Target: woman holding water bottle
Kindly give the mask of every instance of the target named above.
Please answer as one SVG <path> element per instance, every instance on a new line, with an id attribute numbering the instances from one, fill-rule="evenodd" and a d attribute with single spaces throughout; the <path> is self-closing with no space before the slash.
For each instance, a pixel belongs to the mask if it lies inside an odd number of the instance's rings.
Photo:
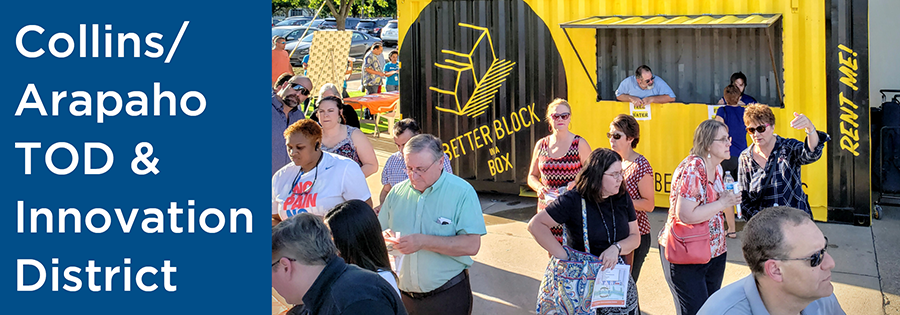
<path id="1" fill-rule="evenodd" d="M 563 192 L 574 188 L 575 178 L 578 173 L 587 162 L 591 149 L 586 140 L 568 130 L 571 119 L 571 108 L 565 99 L 556 99 L 547 106 L 546 119 L 552 134 L 539 140 L 535 146 L 530 167 L 530 172 L 527 180 L 528 184 L 538 195 L 538 212 L 544 210 L 548 204 L 554 200 Z M 563 237 L 563 231 L 561 226 L 556 226 L 550 230 L 562 245 Z"/>
<path id="2" fill-rule="evenodd" d="M 740 202 L 740 195 L 724 189 L 723 172 L 720 163 L 724 160 L 730 158 L 731 139 L 725 124 L 715 120 L 706 120 L 699 125 L 695 132 L 691 152 L 678 166 L 674 172 L 670 196 L 670 207 L 665 228 L 661 229 L 658 241 L 664 275 L 674 299 L 677 315 L 695 315 L 708 298 L 721 287 L 725 269 L 727 248 L 724 224 L 724 211 L 731 211 L 732 207 Z M 669 261 L 683 258 L 684 253 L 676 251 L 677 246 L 672 246 L 668 252 L 666 248 L 670 243 L 685 238 L 673 236 L 673 232 L 686 225 L 697 231 L 709 231 L 709 258 L 707 262 L 674 263 Z"/>
<path id="3" fill-rule="evenodd" d="M 809 118 L 799 113 L 793 113 L 794 119 L 789 123 L 792 128 L 804 130 L 806 134 L 805 141 L 784 138 L 774 134 L 775 117 L 769 106 L 755 104 L 747 107 L 743 117 L 753 142 L 740 156 L 739 161 L 738 179 L 742 193 L 741 207 L 747 220 L 764 208 L 776 206 L 787 206 L 803 210 L 812 216 L 807 196 L 802 188 L 801 166 L 816 162 L 822 155 L 825 142 L 830 140 L 830 135 L 817 130 Z"/>

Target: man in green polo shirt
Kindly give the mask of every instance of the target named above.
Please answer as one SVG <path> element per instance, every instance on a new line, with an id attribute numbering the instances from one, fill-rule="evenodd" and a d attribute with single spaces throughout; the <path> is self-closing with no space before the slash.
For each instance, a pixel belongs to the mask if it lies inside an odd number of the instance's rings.
<path id="1" fill-rule="evenodd" d="M 410 314 L 471 314 L 473 298 L 467 269 L 475 262 L 470 256 L 477 254 L 481 244 L 480 237 L 487 233 L 478 197 L 470 184 L 455 175 L 442 170 L 444 155 L 441 149 L 441 140 L 429 134 L 421 134 L 409 139 L 403 150 L 409 179 L 398 184 L 390 190 L 378 215 L 382 228 L 401 235 L 393 248 L 405 255 L 398 271 L 403 302 Z"/>

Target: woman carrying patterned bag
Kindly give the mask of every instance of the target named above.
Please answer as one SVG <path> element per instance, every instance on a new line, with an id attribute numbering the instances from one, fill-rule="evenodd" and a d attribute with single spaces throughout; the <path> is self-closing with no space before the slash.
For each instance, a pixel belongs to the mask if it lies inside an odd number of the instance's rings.
<path id="1" fill-rule="evenodd" d="M 544 210 L 548 204 L 554 200 L 561 194 L 561 190 L 570 190 L 574 189 L 575 177 L 586 163 L 592 150 L 586 140 L 570 131 L 569 126 L 571 119 L 571 106 L 563 99 L 556 99 L 547 106 L 546 119 L 552 134 L 539 140 L 535 146 L 530 167 L 530 173 L 527 180 L 528 184 L 538 195 L 538 212 Z M 550 229 L 558 242 L 563 243 L 563 233 L 561 225 Z"/>
<path id="2" fill-rule="evenodd" d="M 562 194 L 543 211 L 537 213 L 529 222 L 528 229 L 537 243 L 549 252 L 552 256 L 539 291 L 537 307 L 539 314 L 585 314 L 592 304 L 593 286 L 601 285 L 601 270 L 606 270 L 625 263 L 619 255 L 635 250 L 640 244 L 639 232 L 632 200 L 626 191 L 623 182 L 622 160 L 619 154 L 609 149 L 600 148 L 591 153 L 585 167 L 576 177 L 574 188 Z M 591 314 L 639 314 L 637 306 L 637 292 L 630 274 L 626 274 L 628 285 L 624 307 L 600 308 Z M 571 234 L 571 247 L 558 244 L 551 235 L 551 227 L 562 224 Z M 585 281 L 572 282 L 561 278 L 576 278 Z M 583 273 L 583 269 L 591 269 L 587 276 Z M 593 285 L 588 284 L 593 276 Z"/>

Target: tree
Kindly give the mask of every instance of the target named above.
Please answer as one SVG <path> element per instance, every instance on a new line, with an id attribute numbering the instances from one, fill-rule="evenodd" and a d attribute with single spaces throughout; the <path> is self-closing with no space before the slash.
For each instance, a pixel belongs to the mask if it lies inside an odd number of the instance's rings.
<path id="1" fill-rule="evenodd" d="M 272 14 L 275 15 L 280 13 L 281 15 L 288 16 L 289 11 L 294 8 L 305 7 L 309 5 L 309 0 L 272 0 Z"/>
<path id="2" fill-rule="evenodd" d="M 325 16 L 325 9 L 335 18 L 338 30 L 345 30 L 346 19 L 353 10 L 359 15 L 371 15 L 376 13 L 376 7 L 379 7 L 378 11 L 382 11 L 382 8 L 391 8 L 388 0 L 309 0 L 309 8 L 317 9 L 325 1 L 325 8 L 320 15 Z M 396 0 L 390 0 L 394 8 L 392 16 L 396 14 Z"/>

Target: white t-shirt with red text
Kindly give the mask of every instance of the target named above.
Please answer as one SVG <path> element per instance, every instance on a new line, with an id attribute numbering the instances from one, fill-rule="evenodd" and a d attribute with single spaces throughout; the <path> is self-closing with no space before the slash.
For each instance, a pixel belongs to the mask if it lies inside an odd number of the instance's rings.
<path id="1" fill-rule="evenodd" d="M 272 178 L 272 214 L 279 214 L 284 219 L 303 212 L 308 212 L 319 216 L 323 216 L 336 205 L 345 201 L 356 199 L 364 201 L 372 197 L 367 185 L 366 180 L 358 164 L 347 158 L 323 151 L 323 156 L 317 167 L 303 173 L 300 166 L 289 163 L 276 172 Z"/>

